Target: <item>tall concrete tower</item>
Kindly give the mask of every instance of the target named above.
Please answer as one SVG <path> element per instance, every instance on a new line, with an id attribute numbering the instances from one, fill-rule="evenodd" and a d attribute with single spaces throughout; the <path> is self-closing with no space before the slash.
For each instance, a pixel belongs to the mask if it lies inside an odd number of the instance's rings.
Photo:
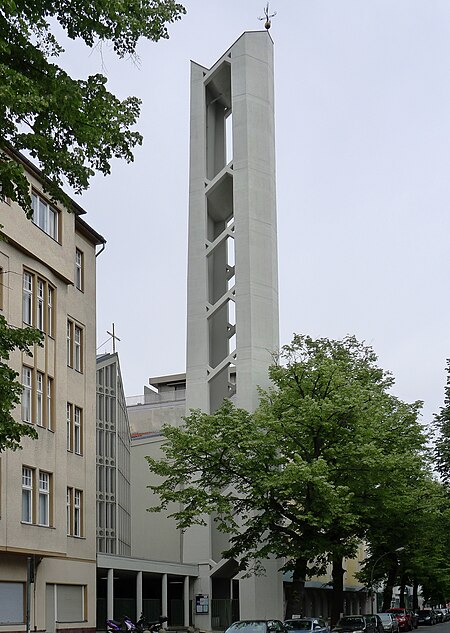
<path id="1" fill-rule="evenodd" d="M 186 409 L 198 408 L 206 412 L 214 412 L 226 398 L 232 398 L 237 406 L 252 411 L 258 406 L 257 386 L 268 387 L 268 368 L 279 345 L 278 322 L 278 295 L 274 124 L 273 43 L 266 30 L 243 34 L 209 70 L 192 61 L 191 79 L 189 237 L 187 311 L 187 380 Z M 214 593 L 214 579 L 224 581 L 227 573 L 233 575 L 229 565 L 220 560 L 225 544 L 211 522 L 206 527 L 187 530 L 184 548 L 184 562 L 204 561 L 204 575 L 198 587 L 204 593 Z M 282 581 L 275 561 L 267 561 L 267 577 L 244 580 L 240 584 L 240 617 L 282 617 Z M 196 624 L 203 629 L 210 629 L 212 624 L 204 619 Z"/>
<path id="2" fill-rule="evenodd" d="M 257 386 L 268 386 L 267 370 L 273 352 L 278 350 L 278 298 L 274 126 L 273 43 L 267 31 L 243 34 L 209 70 L 195 63 L 191 67 L 190 197 L 189 204 L 188 311 L 187 330 L 187 407 L 213 411 L 220 406 L 224 398 L 233 397 L 238 407 L 253 410 L 258 404 Z"/>

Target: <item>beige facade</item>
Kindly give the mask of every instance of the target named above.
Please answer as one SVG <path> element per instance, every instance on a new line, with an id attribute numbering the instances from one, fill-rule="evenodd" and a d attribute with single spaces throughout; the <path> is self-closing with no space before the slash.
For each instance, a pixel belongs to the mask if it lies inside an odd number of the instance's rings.
<path id="1" fill-rule="evenodd" d="M 0 312 L 12 326 L 32 325 L 43 332 L 43 347 L 35 346 L 31 357 L 17 351 L 12 355 L 11 365 L 23 383 L 22 405 L 13 412 L 16 419 L 32 424 L 38 432 L 38 440 L 23 439 L 23 450 L 2 452 L 0 456 L 0 631 L 25 631 L 27 585 L 30 589 L 30 626 L 32 630 L 45 630 L 49 633 L 59 630 L 85 631 L 95 629 L 95 488 L 90 483 L 95 480 L 95 331 L 96 303 L 95 294 L 96 248 L 106 241 L 80 218 L 84 211 L 75 203 L 70 211 L 51 202 L 44 193 L 39 171 L 23 157 L 15 156 L 25 167 L 33 195 L 34 217 L 30 222 L 19 207 L 6 201 L 0 201 L 0 216 L 4 238 L 0 243 L 0 281 L 2 285 Z M 27 584 L 27 565 L 34 575 L 34 582 Z"/>

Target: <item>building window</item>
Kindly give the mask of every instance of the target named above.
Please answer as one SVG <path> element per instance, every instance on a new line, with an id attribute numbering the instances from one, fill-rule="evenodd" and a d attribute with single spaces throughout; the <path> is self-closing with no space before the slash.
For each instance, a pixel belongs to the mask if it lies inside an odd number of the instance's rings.
<path id="1" fill-rule="evenodd" d="M 22 467 L 22 521 L 26 523 L 33 523 L 33 485 L 34 473 L 33 469 L 26 467 Z"/>
<path id="2" fill-rule="evenodd" d="M 25 467 L 22 468 L 22 522 L 30 524 L 37 524 L 44 527 L 49 527 L 51 523 L 52 485 L 52 477 L 51 473 L 40 471 L 38 475 L 39 486 L 37 492 L 37 498 L 35 498 L 35 483 L 37 474 L 35 468 Z"/>
<path id="3" fill-rule="evenodd" d="M 83 329 L 78 325 L 69 319 L 67 322 L 67 335 L 66 337 L 67 341 L 66 345 L 67 351 L 67 362 L 68 366 L 73 367 L 76 371 L 83 372 Z"/>
<path id="4" fill-rule="evenodd" d="M 50 495 L 51 491 L 50 488 L 51 478 L 49 473 L 43 472 L 39 472 L 39 505 L 38 503 L 39 510 L 39 525 L 48 527 L 50 524 Z"/>
<path id="5" fill-rule="evenodd" d="M 39 195 L 34 192 L 32 194 L 33 223 L 43 230 L 46 233 L 55 240 L 58 241 L 58 228 L 59 218 L 58 211 Z"/>
<path id="6" fill-rule="evenodd" d="M 73 488 L 67 488 L 66 504 L 67 522 L 67 534 L 70 536 L 83 537 L 83 493 L 81 490 Z"/>
<path id="7" fill-rule="evenodd" d="M 43 427 L 44 409 L 44 376 L 41 372 L 37 372 L 36 379 L 36 396 L 37 400 L 36 413 L 36 424 Z"/>
<path id="8" fill-rule="evenodd" d="M 82 454 L 82 409 L 76 406 L 74 408 L 74 452 L 80 455 Z"/>
<path id="9" fill-rule="evenodd" d="M 84 265 L 83 267 L 84 261 L 84 257 L 82 251 L 76 248 L 75 259 L 75 282 L 76 288 L 82 291 L 83 289 Z"/>
<path id="10" fill-rule="evenodd" d="M 4 581 L 0 581 L 0 626 L 15 624 L 25 624 L 25 599 L 26 593 L 24 583 L 12 581 L 13 582 Z"/>
<path id="11" fill-rule="evenodd" d="M 42 372 L 37 371 L 31 368 L 24 366 L 22 369 L 22 400 L 21 404 L 22 414 L 22 421 L 30 423 L 34 422 L 38 425 L 53 431 L 53 379 Z"/>
<path id="12" fill-rule="evenodd" d="M 29 325 L 33 325 L 33 284 L 33 278 L 31 274 L 27 272 L 24 272 L 23 277 L 23 322 Z"/>
<path id="13" fill-rule="evenodd" d="M 46 410 L 47 416 L 47 426 L 48 430 L 53 430 L 53 379 L 47 376 L 47 412 Z"/>
<path id="14" fill-rule="evenodd" d="M 54 305 L 54 288 L 45 280 L 28 271 L 24 271 L 23 276 L 23 322 L 28 325 L 33 326 L 46 333 L 50 336 L 54 336 L 53 309 Z M 47 310 L 44 308 L 47 302 Z"/>
<path id="15" fill-rule="evenodd" d="M 32 399 L 32 369 L 27 367 L 23 367 L 22 372 L 22 421 L 25 422 L 31 423 Z"/>
<path id="16" fill-rule="evenodd" d="M 66 423 L 67 451 L 74 452 L 79 455 L 83 455 L 83 412 L 81 408 L 70 403 L 67 403 L 66 408 Z"/>
<path id="17" fill-rule="evenodd" d="M 44 282 L 42 279 L 38 279 L 37 284 L 37 313 L 36 326 L 40 331 L 44 331 Z"/>
<path id="18" fill-rule="evenodd" d="M 66 431 L 67 447 L 67 451 L 73 451 L 72 436 L 72 404 L 67 403 L 66 408 Z"/>

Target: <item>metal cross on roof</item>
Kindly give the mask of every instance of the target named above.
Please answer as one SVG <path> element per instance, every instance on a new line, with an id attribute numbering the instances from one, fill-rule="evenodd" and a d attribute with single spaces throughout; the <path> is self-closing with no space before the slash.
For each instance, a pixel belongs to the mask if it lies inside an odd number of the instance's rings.
<path id="1" fill-rule="evenodd" d="M 264 10 L 264 16 L 257 18 L 260 20 L 265 20 L 265 24 L 264 25 L 267 30 L 269 30 L 271 26 L 271 18 L 273 18 L 277 14 L 276 10 L 274 13 L 270 14 L 269 11 L 269 4 L 268 2 Z"/>

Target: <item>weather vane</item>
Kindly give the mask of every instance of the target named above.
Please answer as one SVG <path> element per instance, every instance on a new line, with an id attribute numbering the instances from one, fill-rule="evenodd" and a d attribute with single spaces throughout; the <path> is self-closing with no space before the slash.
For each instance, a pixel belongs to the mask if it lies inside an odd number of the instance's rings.
<path id="1" fill-rule="evenodd" d="M 267 30 L 269 30 L 271 26 L 271 18 L 273 18 L 277 14 L 276 10 L 273 14 L 269 14 L 269 4 L 268 2 L 264 10 L 264 16 L 257 18 L 260 20 L 265 20 L 265 24 L 264 25 Z"/>

